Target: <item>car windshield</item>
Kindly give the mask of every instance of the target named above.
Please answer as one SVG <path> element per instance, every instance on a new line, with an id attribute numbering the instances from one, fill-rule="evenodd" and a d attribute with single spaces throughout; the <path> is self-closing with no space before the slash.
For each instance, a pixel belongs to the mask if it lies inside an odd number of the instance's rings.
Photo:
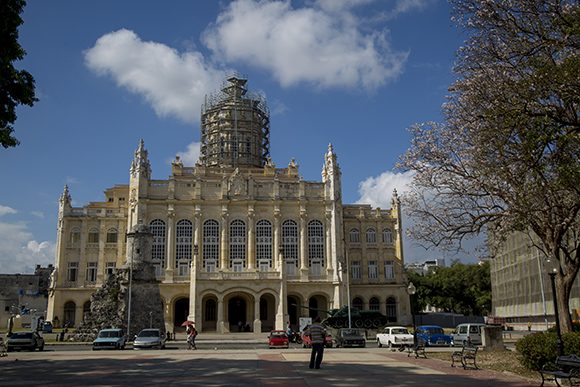
<path id="1" fill-rule="evenodd" d="M 141 331 L 138 335 L 138 337 L 159 337 L 159 331 L 155 330 L 143 330 L 145 331 Z"/>
<path id="2" fill-rule="evenodd" d="M 32 338 L 32 332 L 21 332 L 17 333 L 14 333 L 12 334 L 12 338 L 20 339 L 25 338 Z"/>
<path id="3" fill-rule="evenodd" d="M 405 328 L 396 328 L 391 330 L 392 334 L 409 334 L 408 330 Z"/>
<path id="4" fill-rule="evenodd" d="M 361 335 L 359 331 L 357 330 L 351 329 L 347 329 L 349 330 L 343 330 L 342 333 L 343 336 L 359 336 Z"/>
<path id="5" fill-rule="evenodd" d="M 119 331 L 100 331 L 98 337 L 100 338 L 104 338 L 121 337 L 121 332 Z"/>
<path id="6" fill-rule="evenodd" d="M 272 332 L 271 335 L 271 337 L 282 338 L 280 337 L 284 337 L 287 335 L 283 332 Z"/>
<path id="7" fill-rule="evenodd" d="M 425 332 L 426 331 L 430 334 L 443 334 L 444 332 L 442 328 L 438 327 L 427 327 L 429 328 L 425 328 Z"/>

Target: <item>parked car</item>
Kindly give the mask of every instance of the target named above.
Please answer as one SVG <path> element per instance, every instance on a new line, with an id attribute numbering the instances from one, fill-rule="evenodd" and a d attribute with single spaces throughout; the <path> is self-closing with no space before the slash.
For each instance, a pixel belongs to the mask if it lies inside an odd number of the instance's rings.
<path id="1" fill-rule="evenodd" d="M 356 346 L 361 347 L 366 347 L 366 343 L 365 332 L 363 329 L 347 328 L 342 328 L 338 330 L 336 337 L 336 347 L 352 347 Z"/>
<path id="2" fill-rule="evenodd" d="M 8 339 L 6 343 L 7 351 L 10 352 L 16 350 L 29 349 L 27 350 L 33 351 L 36 349 L 43 351 L 45 342 L 43 337 L 37 332 L 33 331 L 34 332 L 14 332 Z"/>
<path id="3" fill-rule="evenodd" d="M 452 336 L 445 334 L 443 328 L 439 326 L 433 325 L 425 325 L 421 326 L 418 326 L 416 332 L 418 343 L 422 343 L 426 346 L 453 346 L 453 340 Z"/>
<path id="4" fill-rule="evenodd" d="M 135 337 L 133 344 L 133 349 L 139 349 L 154 348 L 165 349 L 165 335 L 162 335 L 160 329 L 154 329 L 150 328 L 141 330 Z"/>
<path id="5" fill-rule="evenodd" d="M 325 339 L 324 347 L 328 348 L 332 348 L 334 343 L 334 342 L 333 338 L 331 334 L 327 333 Z M 310 348 L 312 345 L 311 339 L 310 337 L 303 334 L 302 335 L 302 340 L 303 348 Z"/>
<path id="6" fill-rule="evenodd" d="M 455 329 L 453 336 L 454 345 L 462 345 L 464 346 L 469 343 L 473 345 L 482 345 L 482 328 L 486 325 L 482 323 L 465 323 L 463 324 L 459 324 Z"/>
<path id="7" fill-rule="evenodd" d="M 393 326 L 391 327 L 385 327 L 381 332 L 377 333 L 376 338 L 377 345 L 379 348 L 384 346 L 388 346 L 390 348 L 394 347 L 413 346 L 413 335 L 408 332 L 407 328 L 400 326 Z"/>
<path id="8" fill-rule="evenodd" d="M 117 349 L 121 350 L 125 348 L 126 342 L 126 337 L 122 329 L 102 329 L 98 334 L 96 338 L 93 342 L 93 350 L 106 349 Z"/>
<path id="9" fill-rule="evenodd" d="M 269 335 L 268 338 L 268 344 L 269 348 L 289 348 L 289 340 L 288 336 L 286 332 L 282 330 L 272 330 Z"/>

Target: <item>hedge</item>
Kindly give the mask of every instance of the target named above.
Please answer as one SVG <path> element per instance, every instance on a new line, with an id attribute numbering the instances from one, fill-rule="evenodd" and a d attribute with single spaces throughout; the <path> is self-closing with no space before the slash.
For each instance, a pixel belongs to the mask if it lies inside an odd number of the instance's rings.
<path id="1" fill-rule="evenodd" d="M 557 334 L 552 332 L 540 332 L 528 335 L 516 342 L 516 350 L 518 351 L 521 364 L 525 367 L 531 370 L 540 370 L 545 363 L 554 363 L 557 356 Z M 563 349 L 564 355 L 568 355 L 573 354 L 580 355 L 580 332 L 570 332 L 562 335 Z"/>

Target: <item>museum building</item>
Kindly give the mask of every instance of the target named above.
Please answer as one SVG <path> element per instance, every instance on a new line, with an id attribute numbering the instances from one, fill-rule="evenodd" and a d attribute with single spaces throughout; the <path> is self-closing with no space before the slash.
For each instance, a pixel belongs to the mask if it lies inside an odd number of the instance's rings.
<path id="1" fill-rule="evenodd" d="M 230 77 L 221 91 L 206 97 L 201 116 L 201 155 L 195 166 L 184 166 L 178 156 L 172 163 L 172 175 L 166 180 L 154 180 L 144 141 L 140 141 L 130 168 L 129 184 L 117 185 L 105 191 L 105 200 L 76 208 L 71 206 L 71 196 L 66 185 L 60 198 L 55 269 L 52 277 L 47 318 L 78 326 L 90 309 L 90 297 L 116 268 L 127 267 L 134 243 L 127 243 L 127 234 L 145 224 L 152 235 L 150 261 L 154 265 L 164 309 L 165 329 L 171 332 L 185 320 L 194 320 L 199 331 L 236 332 L 240 323 L 255 332 L 286 328 L 288 320 L 295 328 L 301 316 L 326 318 L 328 310 L 350 304 L 358 309 L 380 311 L 395 323 L 408 324 L 411 318 L 404 266 L 400 201 L 395 190 L 391 209 L 381 209 L 362 204 L 342 204 L 341 173 L 333 147 L 329 145 L 324 155 L 321 181 L 304 181 L 293 159 L 286 168 L 276 168 L 270 157 L 270 124 L 268 107 L 263 97 L 248 92 L 245 79 Z"/>

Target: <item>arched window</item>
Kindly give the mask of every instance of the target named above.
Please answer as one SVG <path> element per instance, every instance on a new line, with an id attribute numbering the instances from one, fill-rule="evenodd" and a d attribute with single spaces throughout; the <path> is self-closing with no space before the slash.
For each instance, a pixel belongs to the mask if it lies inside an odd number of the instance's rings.
<path id="1" fill-rule="evenodd" d="M 242 271 L 246 264 L 246 224 L 241 220 L 235 220 L 230 223 L 230 260 L 229 265 L 232 270 L 238 272 Z"/>
<path id="2" fill-rule="evenodd" d="M 376 244 L 376 232 L 374 228 L 368 228 L 366 232 L 366 240 L 367 244 Z"/>
<path id="3" fill-rule="evenodd" d="M 81 235 L 80 229 L 77 227 L 75 227 L 71 229 L 70 236 L 70 246 L 73 247 L 79 247 Z"/>
<path id="4" fill-rule="evenodd" d="M 218 266 L 220 250 L 219 247 L 219 223 L 215 220 L 210 219 L 205 221 L 203 225 L 203 242 L 202 249 L 203 267 L 208 272 L 215 272 Z"/>
<path id="5" fill-rule="evenodd" d="M 63 324 L 68 325 L 66 326 L 70 327 L 74 326 L 75 322 L 76 315 L 76 305 L 73 301 L 69 301 L 64 304 L 64 315 Z"/>
<path id="6" fill-rule="evenodd" d="M 324 266 L 324 230 L 322 222 L 317 220 L 313 220 L 308 223 L 308 244 L 309 262 L 310 274 L 314 276 L 320 276 L 322 273 L 322 269 Z"/>
<path id="7" fill-rule="evenodd" d="M 391 244 L 393 243 L 392 230 L 387 228 L 383 230 L 383 243 L 386 244 Z"/>
<path id="8" fill-rule="evenodd" d="M 350 243 L 360 243 L 360 233 L 358 229 L 354 228 L 350 230 L 349 235 L 349 239 Z"/>
<path id="9" fill-rule="evenodd" d="M 363 301 L 361 298 L 357 297 L 352 300 L 352 308 L 354 309 L 363 310 Z"/>
<path id="10" fill-rule="evenodd" d="M 166 226 L 165 222 L 159 219 L 154 219 L 156 220 L 151 221 L 149 225 L 150 231 L 153 235 L 152 250 L 152 262 L 155 268 L 155 272 L 157 277 L 161 277 L 163 270 L 165 267 L 166 245 Z"/>
<path id="11" fill-rule="evenodd" d="M 99 242 L 99 230 L 96 228 L 90 228 L 88 234 L 88 244 L 98 244 Z"/>
<path id="12" fill-rule="evenodd" d="M 272 266 L 272 224 L 267 220 L 261 220 L 257 222 L 256 229 L 256 252 L 257 264 L 260 271 L 268 271 Z"/>
<path id="13" fill-rule="evenodd" d="M 178 221 L 176 225 L 176 252 L 175 256 L 176 260 L 175 264 L 178 271 L 178 276 L 186 276 L 189 274 L 189 270 L 192 254 L 192 239 L 193 231 L 192 222 L 183 218 L 182 220 Z"/>
<path id="14" fill-rule="evenodd" d="M 118 233 L 116 229 L 115 228 L 111 228 L 107 230 L 106 241 L 106 243 L 111 244 L 117 243 L 118 239 Z"/>
<path id="15" fill-rule="evenodd" d="M 290 220 L 285 220 L 282 224 L 282 239 L 283 255 L 285 260 L 286 266 L 286 273 L 289 275 L 296 275 L 296 270 L 298 267 L 298 253 L 299 249 L 298 228 L 297 222 Z"/>
<path id="16" fill-rule="evenodd" d="M 396 322 L 397 320 L 397 308 L 396 301 L 394 297 L 388 297 L 386 301 L 386 314 L 389 321 L 390 322 Z"/>
<path id="17" fill-rule="evenodd" d="M 373 297 L 369 300 L 369 310 L 374 311 L 379 311 L 380 309 L 380 303 L 378 299 L 379 298 Z"/>

